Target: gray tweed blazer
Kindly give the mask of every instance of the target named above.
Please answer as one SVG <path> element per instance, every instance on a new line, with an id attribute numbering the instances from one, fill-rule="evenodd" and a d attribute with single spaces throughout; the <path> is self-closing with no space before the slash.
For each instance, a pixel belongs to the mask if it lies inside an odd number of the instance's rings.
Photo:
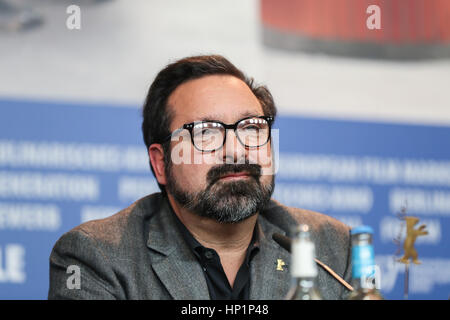
<path id="1" fill-rule="evenodd" d="M 184 241 L 177 227 L 166 198 L 159 193 L 155 193 L 137 201 L 129 207 L 108 218 L 86 222 L 66 233 L 56 242 L 50 256 L 50 281 L 48 299 L 209 299 L 208 289 L 203 272 L 199 263 Z M 291 279 L 289 269 L 290 253 L 278 245 L 272 238 L 272 233 L 279 233 L 290 236 L 293 226 L 299 223 L 305 223 L 310 226 L 312 237 L 316 245 L 316 258 L 348 282 L 351 276 L 350 241 L 349 228 L 342 223 L 326 215 L 311 211 L 284 206 L 272 199 L 268 206 L 258 216 L 258 226 L 260 250 L 251 261 L 250 299 L 283 299 L 287 293 L 291 284 Z M 321 266 L 319 270 L 317 282 L 324 299 L 344 299 L 350 291 Z M 73 286 L 73 266 L 78 267 L 80 278 L 79 286 Z M 284 260 L 285 266 L 278 268 L 278 259 Z"/>

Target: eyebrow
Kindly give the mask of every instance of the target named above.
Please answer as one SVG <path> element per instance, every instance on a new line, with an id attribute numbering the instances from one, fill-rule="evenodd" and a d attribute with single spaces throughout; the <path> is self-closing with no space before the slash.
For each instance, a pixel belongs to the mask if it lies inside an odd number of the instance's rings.
<path id="1" fill-rule="evenodd" d="M 203 117 L 199 120 L 195 120 L 192 122 L 197 121 L 215 121 L 222 122 L 221 120 L 217 120 L 221 117 L 219 116 L 215 116 L 205 116 Z M 261 115 L 250 112 L 247 111 L 240 115 L 239 119 L 243 119 L 249 117 L 259 117 L 264 115 Z"/>

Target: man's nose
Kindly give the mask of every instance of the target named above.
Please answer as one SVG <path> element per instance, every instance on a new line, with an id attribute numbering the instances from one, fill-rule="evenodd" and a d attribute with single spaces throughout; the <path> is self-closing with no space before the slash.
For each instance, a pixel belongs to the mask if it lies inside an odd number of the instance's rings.
<path id="1" fill-rule="evenodd" d="M 226 138 L 225 143 L 223 147 L 223 159 L 224 163 L 245 163 L 246 151 L 245 147 L 240 143 L 238 139 L 234 130 L 226 130 Z"/>

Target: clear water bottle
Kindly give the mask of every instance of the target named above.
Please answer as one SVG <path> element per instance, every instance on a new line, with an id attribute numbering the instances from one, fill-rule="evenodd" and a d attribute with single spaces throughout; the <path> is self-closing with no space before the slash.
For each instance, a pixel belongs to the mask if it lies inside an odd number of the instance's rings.
<path id="1" fill-rule="evenodd" d="M 287 295 L 285 300 L 323 300 L 316 284 L 316 279 L 318 272 L 315 260 L 315 245 L 311 238 L 308 225 L 303 224 L 296 227 L 295 236 L 292 241 L 291 248 L 291 264 L 292 286 Z"/>
<path id="2" fill-rule="evenodd" d="M 368 226 L 361 226 L 351 229 L 352 254 L 352 285 L 354 290 L 351 292 L 348 298 L 350 300 L 382 300 L 383 298 L 379 291 L 380 279 L 379 269 L 375 264 L 374 248 L 372 243 L 373 229 Z"/>

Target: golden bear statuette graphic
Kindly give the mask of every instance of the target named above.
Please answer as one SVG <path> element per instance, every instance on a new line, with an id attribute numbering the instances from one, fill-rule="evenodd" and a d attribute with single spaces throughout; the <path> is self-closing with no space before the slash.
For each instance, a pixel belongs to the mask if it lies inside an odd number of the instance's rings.
<path id="1" fill-rule="evenodd" d="M 418 236 L 428 235 L 428 231 L 426 231 L 426 225 L 424 224 L 420 225 L 417 230 L 413 227 L 420 221 L 417 217 L 406 216 L 403 218 L 406 222 L 406 226 L 407 232 L 405 240 L 403 245 L 404 251 L 404 256 L 397 261 L 405 264 L 409 264 L 411 260 L 414 264 L 418 264 L 422 263 L 418 260 L 418 254 L 415 248 L 414 249 L 414 244 Z"/>

